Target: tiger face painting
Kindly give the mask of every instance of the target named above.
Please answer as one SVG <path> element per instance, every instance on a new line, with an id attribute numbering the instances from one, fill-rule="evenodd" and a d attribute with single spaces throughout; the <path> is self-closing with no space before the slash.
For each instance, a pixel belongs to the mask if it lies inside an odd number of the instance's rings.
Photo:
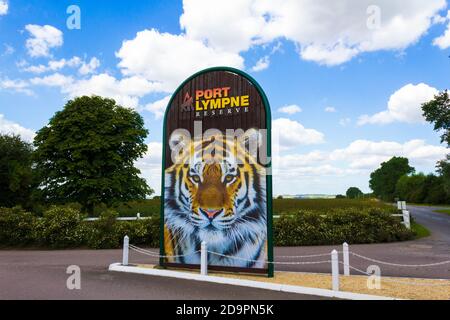
<path id="1" fill-rule="evenodd" d="M 257 163 L 249 151 L 249 144 L 260 139 L 257 129 L 249 129 L 237 139 L 227 138 L 221 135 L 215 135 L 200 141 L 191 141 L 189 137 L 178 134 L 172 134 L 169 141 L 171 149 L 180 150 L 175 163 L 165 171 L 164 246 L 166 257 L 166 263 L 199 264 L 201 243 L 205 241 L 210 251 L 220 254 L 208 254 L 208 265 L 250 268 L 264 268 L 267 250 L 266 240 L 267 234 L 266 180 L 264 167 Z"/>

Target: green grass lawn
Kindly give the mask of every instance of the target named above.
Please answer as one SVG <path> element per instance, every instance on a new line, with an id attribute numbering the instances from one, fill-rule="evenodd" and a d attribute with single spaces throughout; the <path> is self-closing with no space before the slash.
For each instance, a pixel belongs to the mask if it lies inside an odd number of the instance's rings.
<path id="1" fill-rule="evenodd" d="M 274 215 L 287 214 L 291 214 L 301 210 L 305 210 L 320 211 L 326 214 L 326 211 L 331 209 L 354 208 L 365 208 L 370 207 L 383 208 L 387 210 L 396 210 L 393 207 L 380 201 L 373 199 L 358 200 L 348 199 L 273 199 L 273 211 Z M 137 212 L 141 213 L 141 216 L 145 216 L 160 215 L 160 198 L 137 201 L 133 201 L 115 208 L 119 212 L 120 216 L 136 216 Z M 99 212 L 101 210 L 95 210 Z"/>
<path id="2" fill-rule="evenodd" d="M 442 213 L 450 215 L 450 207 L 449 209 L 435 210 L 435 212 L 440 213 Z"/>
<path id="3" fill-rule="evenodd" d="M 411 229 L 416 235 L 416 239 L 418 239 L 430 236 L 431 234 L 431 232 L 425 227 L 415 222 L 414 221 L 411 225 Z"/>

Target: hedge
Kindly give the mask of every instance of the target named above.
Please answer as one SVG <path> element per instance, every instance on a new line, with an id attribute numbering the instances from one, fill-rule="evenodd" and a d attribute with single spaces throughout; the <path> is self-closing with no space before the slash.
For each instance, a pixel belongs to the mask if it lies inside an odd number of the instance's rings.
<path id="1" fill-rule="evenodd" d="M 159 218 L 145 219 L 133 221 L 120 221 L 116 220 L 118 213 L 109 209 L 102 213 L 99 220 L 91 222 L 85 221 L 79 210 L 73 207 L 61 206 L 55 206 L 45 211 L 42 218 L 37 218 L 33 214 L 18 208 L 8 209 L 0 207 L 0 246 L 34 246 L 56 248 L 70 248 L 85 247 L 97 249 L 120 248 L 125 235 L 129 236 L 132 244 L 154 247 L 159 247 Z M 376 243 L 408 240 L 414 238 L 414 233 L 403 226 L 397 218 L 379 208 L 346 208 L 332 210 L 326 213 L 302 210 L 293 215 L 284 215 L 274 221 L 274 242 L 276 246 L 326 245 L 340 244 L 345 241 L 351 244 Z"/>
<path id="2" fill-rule="evenodd" d="M 96 249 L 121 248 L 124 235 L 129 236 L 133 244 L 155 247 L 159 246 L 159 218 L 145 219 L 134 221 L 116 221 L 117 213 L 108 210 L 102 213 L 98 221 L 84 221 L 85 217 L 76 208 L 65 206 L 55 206 L 45 211 L 42 218 L 37 218 L 32 214 L 19 208 L 0 208 L 0 246 L 5 247 L 30 246 L 57 248 L 73 248 L 86 247 Z"/>
<path id="3" fill-rule="evenodd" d="M 317 212 L 303 210 L 294 215 L 284 215 L 275 221 L 274 226 L 274 243 L 279 246 L 323 245 L 336 245 L 345 242 L 352 244 L 364 244 L 403 241 L 413 239 L 416 235 L 403 225 L 398 218 L 394 217 L 389 212 L 385 212 L 379 208 L 369 208 L 367 209 L 355 208 L 339 209 L 331 210 L 325 214 L 321 214 Z"/>

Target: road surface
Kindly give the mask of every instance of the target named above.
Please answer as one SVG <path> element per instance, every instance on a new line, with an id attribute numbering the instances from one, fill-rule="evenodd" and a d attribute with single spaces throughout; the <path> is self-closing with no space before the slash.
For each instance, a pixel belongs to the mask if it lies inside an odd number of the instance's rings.
<path id="1" fill-rule="evenodd" d="M 0 299 L 260 299 L 321 299 L 317 297 L 256 289 L 142 275 L 108 272 L 107 268 L 110 263 L 121 261 L 122 250 L 62 250 L 48 251 L 26 250 L 2 250 L 0 254 Z M 409 207 L 410 211 L 415 219 L 432 231 L 432 236 L 418 240 L 400 243 L 365 245 L 351 245 L 350 250 L 359 254 L 380 260 L 403 264 L 423 264 L 450 260 L 450 216 L 432 212 L 437 208 L 423 207 Z M 450 279 L 450 264 L 437 267 L 419 268 L 395 267 L 380 265 L 383 275 Z M 342 250 L 337 246 L 314 247 L 275 248 L 275 261 L 317 261 L 325 258 L 295 259 L 281 258 L 278 256 L 293 255 L 305 255 L 329 252 L 333 249 Z M 66 286 L 67 277 L 66 268 L 71 265 L 78 265 L 81 270 L 81 290 L 68 290 Z M 330 264 L 322 265 L 304 265 L 276 266 L 276 270 L 330 273 Z M 130 263 L 157 263 L 156 259 L 134 252 L 130 252 Z M 351 265 L 364 270 L 373 263 L 351 256 Z"/>
<path id="2" fill-rule="evenodd" d="M 107 270 L 108 265 L 112 262 L 120 260 L 121 254 L 120 250 L 67 250 L 49 251 L 21 250 L 7 251 L 0 251 L 0 299 L 129 299 L 133 300 L 144 299 L 171 300 L 211 299 L 230 300 L 295 300 L 324 299 L 319 297 L 234 286 L 192 281 L 170 278 L 113 272 Z M 66 284 L 67 280 L 70 275 L 65 273 L 69 265 L 79 265 L 81 272 L 81 290 L 68 290 Z"/>

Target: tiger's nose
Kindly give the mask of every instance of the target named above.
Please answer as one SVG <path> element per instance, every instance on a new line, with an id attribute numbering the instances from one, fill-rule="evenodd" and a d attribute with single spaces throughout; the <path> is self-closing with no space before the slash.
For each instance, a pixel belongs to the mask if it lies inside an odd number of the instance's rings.
<path id="1" fill-rule="evenodd" d="M 200 208 L 200 210 L 202 213 L 204 215 L 211 221 L 215 218 L 221 213 L 222 213 L 223 209 L 206 209 Z"/>

